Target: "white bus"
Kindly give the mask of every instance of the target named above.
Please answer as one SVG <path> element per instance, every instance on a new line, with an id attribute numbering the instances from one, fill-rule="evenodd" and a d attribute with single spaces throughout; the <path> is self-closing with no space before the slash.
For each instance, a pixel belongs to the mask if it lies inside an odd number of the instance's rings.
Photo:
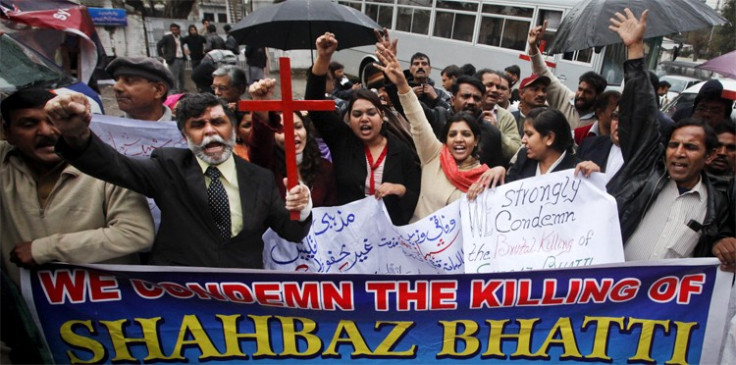
<path id="1" fill-rule="evenodd" d="M 419 51 L 429 55 L 433 71 L 430 76 L 439 83 L 441 69 L 449 65 L 473 64 L 477 69 L 488 68 L 502 71 L 508 66 L 515 64 L 521 68 L 521 79 L 531 74 L 531 66 L 526 55 L 527 38 L 529 30 L 547 20 L 548 26 L 544 39 L 550 44 L 563 18 L 578 0 L 338 0 L 340 4 L 353 7 L 368 15 L 380 25 L 389 29 L 393 38 L 399 39 L 398 56 L 404 67 L 408 67 L 411 55 Z M 588 71 L 596 71 L 608 80 L 610 86 L 620 86 L 623 79 L 622 63 L 626 59 L 623 45 L 613 45 L 598 50 L 590 49 L 547 56 L 547 61 L 555 75 L 573 90 L 577 89 L 579 76 Z M 334 58 L 346 66 L 346 73 L 358 75 L 362 65 L 371 61 L 366 58 L 374 53 L 374 47 L 367 46 L 338 51 Z M 652 70 L 656 66 L 661 38 L 647 40 L 649 65 Z"/>

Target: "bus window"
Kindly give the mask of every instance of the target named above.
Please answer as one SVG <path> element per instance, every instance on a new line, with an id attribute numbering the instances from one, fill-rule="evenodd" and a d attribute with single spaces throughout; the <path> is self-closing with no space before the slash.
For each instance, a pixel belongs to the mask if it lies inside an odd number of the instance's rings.
<path id="1" fill-rule="evenodd" d="M 482 9 L 483 13 L 478 39 L 479 43 L 511 49 L 524 51 L 533 13 L 533 8 L 507 6 L 484 4 Z"/>
<path id="2" fill-rule="evenodd" d="M 362 8 L 360 3 L 353 2 L 349 1 L 338 1 L 339 4 L 351 7 L 357 10 L 362 12 Z"/>
<path id="3" fill-rule="evenodd" d="M 467 1 L 460 2 L 452 1 L 438 1 L 437 6 L 433 35 L 439 37 L 472 42 L 477 8 L 478 4 Z M 439 9 L 448 9 L 447 11 Z"/>
<path id="4" fill-rule="evenodd" d="M 415 6 L 397 6 L 397 11 L 396 30 L 419 34 L 427 35 L 429 30 L 429 22 L 431 13 L 431 9 L 425 9 Z M 421 1 L 415 0 L 399 0 L 399 4 L 404 3 L 414 5 L 419 5 L 429 8 L 431 5 L 431 0 L 425 0 Z"/>
<path id="5" fill-rule="evenodd" d="M 366 9 L 365 14 L 372 19 L 382 27 L 391 28 L 392 26 L 392 21 L 393 11 L 391 5 L 382 5 L 370 3 L 366 3 Z"/>

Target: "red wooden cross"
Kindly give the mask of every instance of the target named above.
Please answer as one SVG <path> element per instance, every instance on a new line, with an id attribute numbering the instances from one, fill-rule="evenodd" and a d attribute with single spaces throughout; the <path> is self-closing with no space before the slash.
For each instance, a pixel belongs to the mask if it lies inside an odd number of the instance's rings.
<path id="1" fill-rule="evenodd" d="M 290 59 L 286 57 L 279 58 L 280 68 L 281 92 L 281 100 L 256 100 L 240 101 L 238 105 L 240 111 L 281 111 L 283 115 L 285 142 L 284 140 L 287 175 L 287 191 L 298 184 L 298 178 L 295 147 L 294 137 L 293 112 L 302 110 L 329 111 L 335 111 L 335 104 L 333 100 L 293 100 L 290 63 Z M 299 212 L 291 211 L 291 220 L 299 220 Z"/>

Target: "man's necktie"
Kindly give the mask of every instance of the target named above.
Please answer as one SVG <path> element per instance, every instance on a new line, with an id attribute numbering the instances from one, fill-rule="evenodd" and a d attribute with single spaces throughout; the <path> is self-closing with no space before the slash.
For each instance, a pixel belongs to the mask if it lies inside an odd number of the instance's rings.
<path id="1" fill-rule="evenodd" d="M 227 195 L 220 179 L 221 173 L 216 167 L 210 166 L 205 170 L 205 175 L 210 177 L 211 181 L 208 190 L 208 201 L 210 210 L 218 228 L 221 236 L 224 240 L 229 240 L 231 236 L 231 221 L 229 203 Z"/>

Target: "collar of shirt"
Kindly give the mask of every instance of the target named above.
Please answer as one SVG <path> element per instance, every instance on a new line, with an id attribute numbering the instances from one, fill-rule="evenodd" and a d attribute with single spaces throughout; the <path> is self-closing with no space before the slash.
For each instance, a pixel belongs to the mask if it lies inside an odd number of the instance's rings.
<path id="1" fill-rule="evenodd" d="M 164 105 L 163 104 L 164 111 L 163 115 L 157 120 L 154 122 L 161 122 L 166 121 L 164 122 L 169 122 L 174 120 L 172 111 L 168 106 Z M 128 113 L 124 113 L 122 118 L 129 119 L 133 119 Z"/>
<path id="2" fill-rule="evenodd" d="M 681 194 L 679 194 L 679 190 L 677 193 L 677 195 L 682 196 L 689 194 L 696 194 L 700 202 L 704 202 L 703 201 L 707 195 L 707 191 L 705 186 L 703 183 L 703 179 L 701 175 L 700 178 L 698 182 L 693 188 L 686 192 Z M 674 187 L 675 190 L 678 190 L 678 189 L 676 183 L 672 180 Z"/>
<path id="3" fill-rule="evenodd" d="M 566 151 L 563 151 L 559 158 L 551 165 L 547 171 L 547 173 L 553 172 L 556 167 L 560 164 L 565 157 L 566 155 Z M 541 164 L 537 163 L 536 174 L 535 176 L 540 176 L 541 174 L 540 165 Z"/>
<path id="4" fill-rule="evenodd" d="M 219 165 L 214 165 L 220 171 L 221 175 L 226 181 L 235 186 L 237 186 L 237 177 L 236 168 L 233 156 L 232 155 Z M 203 176 L 210 164 L 197 157 L 195 157 L 201 169 Z"/>
<path id="5" fill-rule="evenodd" d="M 597 136 L 600 135 L 599 128 L 598 129 L 599 124 L 597 119 L 592 125 L 588 132 L 588 134 L 593 134 Z"/>

